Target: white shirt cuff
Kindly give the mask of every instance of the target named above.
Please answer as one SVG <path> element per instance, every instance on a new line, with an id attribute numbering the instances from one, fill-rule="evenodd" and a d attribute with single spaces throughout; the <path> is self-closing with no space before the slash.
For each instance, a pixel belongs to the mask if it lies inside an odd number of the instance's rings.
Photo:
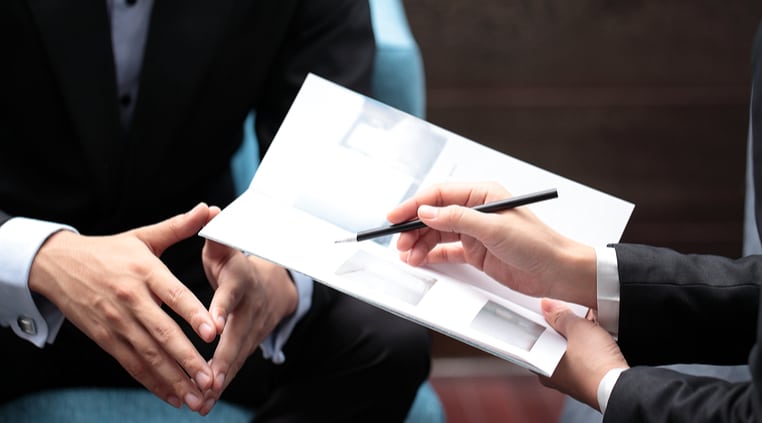
<path id="1" fill-rule="evenodd" d="M 297 289 L 298 297 L 298 301 L 297 308 L 294 314 L 280 322 L 276 328 L 260 345 L 264 359 L 269 359 L 276 364 L 281 364 L 285 362 L 285 356 L 282 350 L 289 338 L 295 326 L 311 307 L 313 288 L 314 281 L 309 277 L 300 273 L 289 271 Z"/>
<path id="2" fill-rule="evenodd" d="M 621 373 L 628 369 L 622 368 L 615 368 L 608 371 L 599 384 L 597 392 L 597 400 L 601 414 L 604 414 L 612 391 Z"/>
<path id="3" fill-rule="evenodd" d="M 618 335 L 619 310 L 620 300 L 620 284 L 618 272 L 618 264 L 615 249 L 608 247 L 596 247 L 597 267 L 596 271 L 597 281 L 597 296 L 598 324 L 615 337 Z"/>
<path id="4" fill-rule="evenodd" d="M 41 348 L 47 343 L 53 342 L 64 320 L 64 316 L 50 301 L 39 295 L 31 293 L 28 286 L 29 275 L 33 261 L 40 247 L 51 235 L 61 230 L 77 231 L 72 227 L 51 222 L 21 217 L 14 217 L 5 222 L 0 228 L 0 324 L 4 327 L 10 326 L 16 335 L 31 342 Z"/>

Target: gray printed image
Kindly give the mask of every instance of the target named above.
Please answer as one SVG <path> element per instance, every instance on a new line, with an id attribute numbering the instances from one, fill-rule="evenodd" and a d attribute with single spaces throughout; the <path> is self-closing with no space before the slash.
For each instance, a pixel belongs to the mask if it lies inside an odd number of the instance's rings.
<path id="1" fill-rule="evenodd" d="M 492 301 L 488 301 L 480 311 L 471 323 L 470 327 L 501 341 L 510 344 L 529 352 L 546 328 L 541 325 L 536 323 L 522 316 L 515 312 Z"/>
<path id="2" fill-rule="evenodd" d="M 372 290 L 385 295 L 394 297 L 412 305 L 417 305 L 434 284 L 436 279 L 415 271 L 411 268 L 405 267 L 400 263 L 395 263 L 375 257 L 364 251 L 360 250 L 351 257 L 334 272 L 349 279 L 354 283 L 361 284 Z"/>
<path id="3" fill-rule="evenodd" d="M 435 132 L 430 124 L 393 109 L 386 107 L 371 99 L 365 99 L 362 111 L 354 122 L 346 128 L 345 134 L 327 154 L 330 160 L 325 159 L 326 166 L 310 175 L 293 206 L 351 232 L 355 232 L 386 224 L 385 214 L 390 209 L 416 192 L 444 148 L 447 140 L 445 136 Z M 330 192 L 336 193 L 327 199 L 325 186 L 331 187 Z M 388 238 L 376 240 L 385 246 Z M 340 173 L 334 169 L 345 170 Z"/>

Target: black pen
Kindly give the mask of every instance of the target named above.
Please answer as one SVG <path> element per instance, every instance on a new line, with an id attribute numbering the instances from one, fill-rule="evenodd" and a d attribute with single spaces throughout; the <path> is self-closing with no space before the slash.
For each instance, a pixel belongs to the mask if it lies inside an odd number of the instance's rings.
<path id="1" fill-rule="evenodd" d="M 555 188 L 528 194 L 512 197 L 502 200 L 484 204 L 473 207 L 472 209 L 478 211 L 485 213 L 490 213 L 502 211 L 537 202 L 558 197 L 557 191 Z M 425 224 L 419 219 L 410 221 L 376 228 L 362 231 L 349 238 L 335 241 L 335 243 L 358 242 L 383 236 L 424 228 Z"/>

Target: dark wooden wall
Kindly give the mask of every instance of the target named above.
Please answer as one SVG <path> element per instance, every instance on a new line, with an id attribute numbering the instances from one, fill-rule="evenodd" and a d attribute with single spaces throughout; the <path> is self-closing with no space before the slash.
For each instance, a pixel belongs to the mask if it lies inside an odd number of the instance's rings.
<path id="1" fill-rule="evenodd" d="M 637 206 L 622 241 L 664 246 L 683 251 L 739 256 L 741 252 L 745 162 L 748 121 L 751 40 L 762 15 L 762 2 L 747 0 L 722 1 L 570 0 L 404 0 L 410 26 L 421 48 L 427 81 L 427 119 L 442 127 L 562 175 L 633 202 Z M 446 355 L 452 345 L 438 340 L 434 351 Z"/>

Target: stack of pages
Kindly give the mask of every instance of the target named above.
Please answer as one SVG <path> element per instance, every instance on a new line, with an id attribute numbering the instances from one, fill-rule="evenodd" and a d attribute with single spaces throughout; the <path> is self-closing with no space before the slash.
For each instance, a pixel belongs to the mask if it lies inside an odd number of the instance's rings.
<path id="1" fill-rule="evenodd" d="M 498 181 L 515 196 L 556 188 L 558 198 L 527 205 L 540 219 L 564 235 L 591 245 L 605 245 L 619 240 L 632 213 L 633 204 L 552 173 L 469 140 L 410 115 L 313 75 L 308 76 L 247 190 L 204 228 L 199 235 L 250 253 L 306 275 L 323 284 L 543 375 L 551 375 L 565 351 L 566 340 L 546 324 L 541 313 L 538 299 L 515 292 L 468 265 L 452 264 L 413 268 L 400 261 L 395 246 L 397 234 L 362 242 L 335 243 L 360 231 L 386 224 L 385 214 L 397 204 L 428 185 L 445 181 Z M 576 305 L 579 315 L 587 311 Z"/>

